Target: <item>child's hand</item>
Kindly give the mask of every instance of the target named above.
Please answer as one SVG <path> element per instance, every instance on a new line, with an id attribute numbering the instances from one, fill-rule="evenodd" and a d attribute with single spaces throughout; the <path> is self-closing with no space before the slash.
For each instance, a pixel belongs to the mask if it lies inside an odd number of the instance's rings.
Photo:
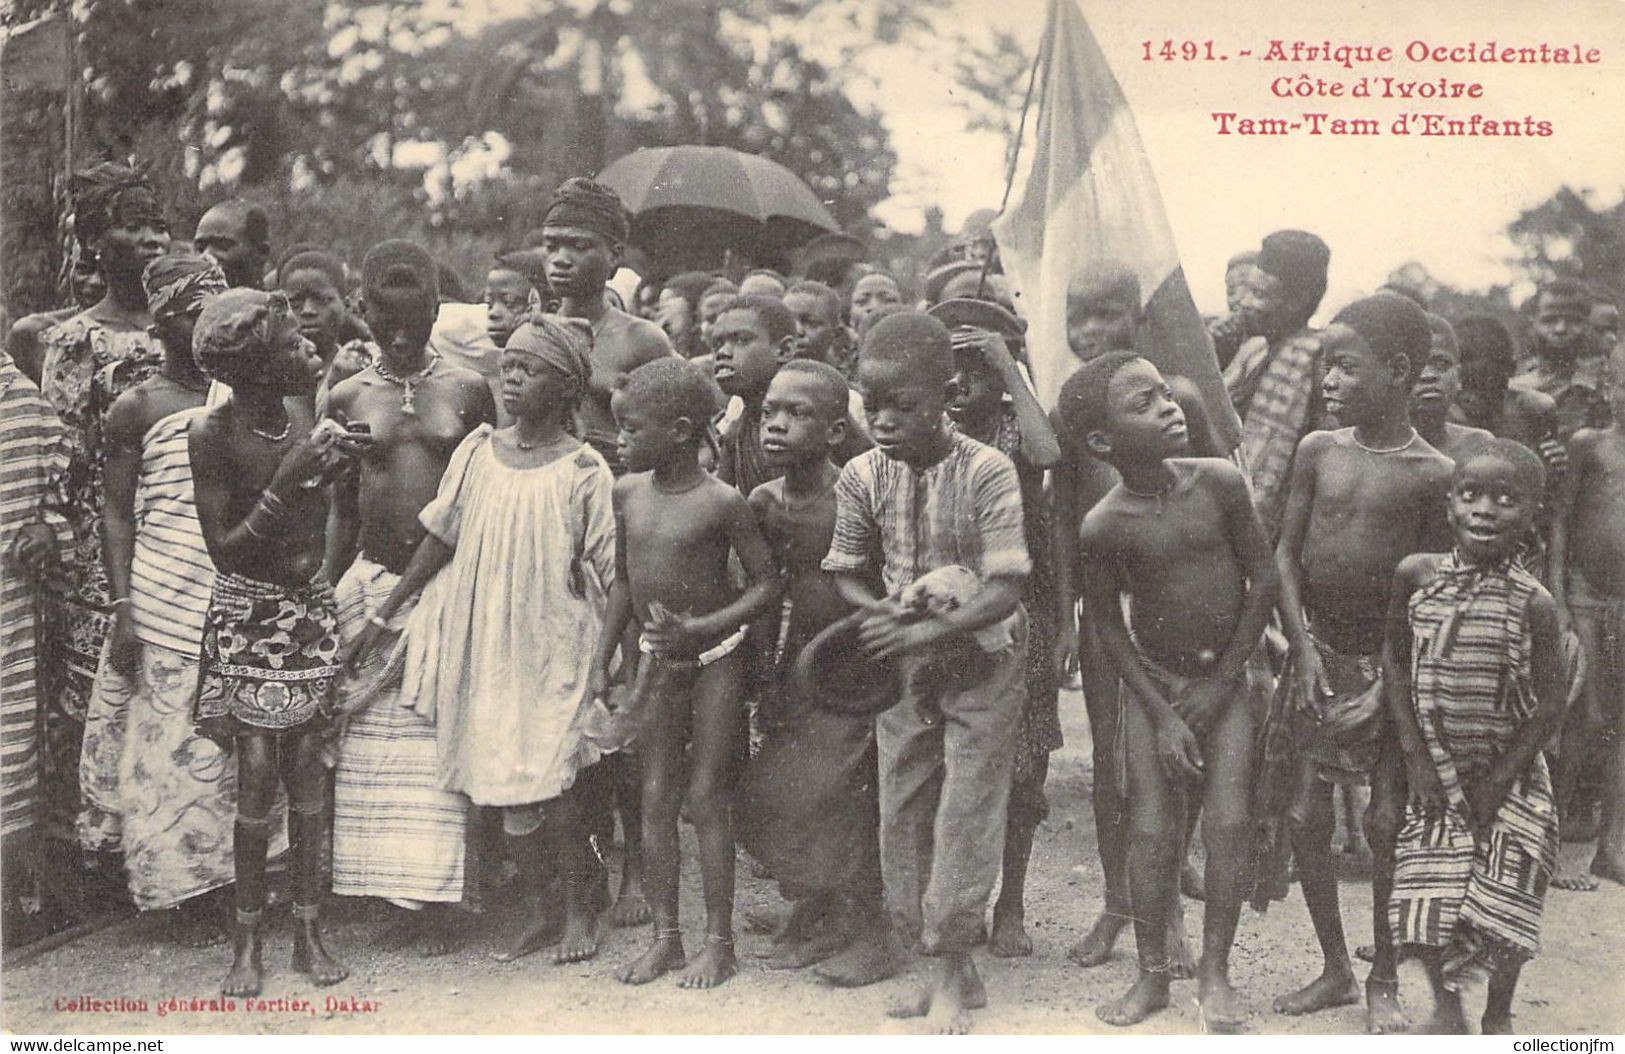
<path id="1" fill-rule="evenodd" d="M 1054 672 L 1059 679 L 1064 682 L 1080 669 L 1079 652 L 1079 634 L 1076 625 L 1060 627 L 1053 651 Z"/>
<path id="2" fill-rule="evenodd" d="M 341 647 L 338 657 L 339 667 L 352 674 L 356 665 L 361 659 L 375 650 L 386 636 L 394 636 L 398 632 L 375 624 L 369 621 L 360 634 Z"/>
<path id="3" fill-rule="evenodd" d="M 1334 694 L 1328 682 L 1318 650 L 1311 643 L 1300 648 L 1295 648 L 1292 656 L 1294 672 L 1298 682 L 1299 692 L 1298 706 L 1301 711 L 1310 714 L 1319 720 L 1325 706 Z"/>
<path id="4" fill-rule="evenodd" d="M 974 351 L 994 370 L 1002 372 L 1015 364 L 1004 338 L 994 331 L 966 326 L 957 328 L 950 334 L 953 351 Z"/>
<path id="5" fill-rule="evenodd" d="M 1496 815 L 1505 796 L 1505 787 L 1496 784 L 1485 778 L 1464 783 L 1463 790 L 1468 802 L 1471 821 L 1477 838 L 1482 839 L 1488 837 Z"/>
<path id="6" fill-rule="evenodd" d="M 1217 716 L 1232 687 L 1232 683 L 1216 678 L 1204 678 L 1191 681 L 1169 702 L 1184 724 L 1195 734 L 1204 734 Z"/>
<path id="7" fill-rule="evenodd" d="M 17 533 L 11 547 L 9 559 L 13 566 L 26 575 L 36 576 L 56 560 L 55 535 L 46 523 L 36 522 L 23 526 Z"/>
<path id="8" fill-rule="evenodd" d="M 590 668 L 586 696 L 588 700 L 606 697 L 609 678 L 607 665 L 595 660 Z"/>
<path id="9" fill-rule="evenodd" d="M 1407 778 L 1407 789 L 1410 803 L 1426 812 L 1441 812 L 1448 807 L 1448 798 L 1440 778 L 1425 749 L 1418 753 L 1406 752 L 1404 756 Z"/>
<path id="10" fill-rule="evenodd" d="M 109 647 L 108 660 L 114 670 L 125 677 L 132 677 L 136 674 L 140 650 L 128 604 L 122 603 L 117 606 L 109 636 Z"/>
<path id="11" fill-rule="evenodd" d="M 1157 725 L 1155 735 L 1157 759 L 1164 772 L 1172 781 L 1196 781 L 1202 778 L 1203 763 L 1199 744 L 1195 736 L 1182 719 L 1174 716 Z"/>
<path id="12" fill-rule="evenodd" d="M 676 657 L 690 657 L 700 652 L 703 641 L 695 631 L 696 620 L 686 612 L 674 612 L 658 602 L 651 602 L 649 606 L 650 618 L 643 628 L 643 636 L 658 655 Z"/>
<path id="13" fill-rule="evenodd" d="M 934 619 L 926 619 L 908 623 L 897 619 L 884 619 L 864 623 L 860 633 L 861 644 L 866 654 L 872 659 L 883 660 L 922 650 L 938 640 L 941 634 Z"/>

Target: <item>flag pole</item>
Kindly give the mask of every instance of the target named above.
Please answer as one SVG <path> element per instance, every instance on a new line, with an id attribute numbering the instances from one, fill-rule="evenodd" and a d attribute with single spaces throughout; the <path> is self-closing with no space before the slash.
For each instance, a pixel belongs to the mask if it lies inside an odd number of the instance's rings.
<path id="1" fill-rule="evenodd" d="M 1007 173 L 1006 183 L 998 212 L 1001 216 L 1005 212 L 1013 189 L 1024 132 L 1040 69 L 1046 50 L 1045 45 L 1055 26 L 1054 5 L 1067 0 L 1052 0 L 1047 12 L 1045 26 L 1040 38 L 1027 85 Z M 976 295 L 978 299 L 985 295 L 986 282 L 994 252 L 990 251 L 983 259 Z"/>

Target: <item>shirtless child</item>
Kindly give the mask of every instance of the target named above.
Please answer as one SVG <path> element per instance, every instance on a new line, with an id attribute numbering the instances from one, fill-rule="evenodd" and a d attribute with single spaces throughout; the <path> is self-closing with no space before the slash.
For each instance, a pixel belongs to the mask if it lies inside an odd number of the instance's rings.
<path id="1" fill-rule="evenodd" d="M 1104 647 L 1130 698 L 1122 708 L 1128 781 L 1128 871 L 1140 970 L 1136 982 L 1121 999 L 1096 1009 L 1101 1021 L 1118 1026 L 1133 1024 L 1169 1004 L 1168 923 L 1177 898 L 1189 796 L 1202 788 L 1206 858 L 1206 904 L 1198 999 L 1207 1029 L 1224 1032 L 1242 1025 L 1247 1012 L 1229 983 L 1228 960 L 1248 876 L 1253 747 L 1258 718 L 1250 701 L 1246 666 L 1261 637 L 1275 597 L 1275 563 L 1241 472 L 1227 460 L 1172 458 L 1186 449 L 1185 420 L 1171 390 L 1152 364 L 1129 352 L 1113 352 L 1094 359 L 1065 382 L 1059 410 L 1073 441 L 1114 466 L 1123 477 L 1085 517 L 1080 538 L 1088 610 Z M 1123 596 L 1131 601 L 1133 637 L 1123 622 Z"/>
<path id="2" fill-rule="evenodd" d="M 698 459 L 714 397 L 714 386 L 697 365 L 672 357 L 634 369 L 611 401 L 620 430 L 620 455 L 629 473 L 615 484 L 617 574 L 609 596 L 595 668 L 606 682 L 615 648 L 632 618 L 640 625 L 642 658 L 628 708 L 642 762 L 642 836 L 655 929 L 650 947 L 616 974 L 626 984 L 643 984 L 685 964 L 678 918 L 678 813 L 684 802 L 697 831 L 707 920 L 704 947 L 678 982 L 684 988 L 710 988 L 725 982 L 736 970 L 732 925 L 735 844 L 730 829 L 727 770 L 742 728 L 743 628 L 775 599 L 779 587 L 769 551 L 743 495 L 701 469 Z M 729 554 L 736 554 L 749 583 L 741 593 L 731 585 Z"/>
<path id="3" fill-rule="evenodd" d="M 1625 718 L 1625 424 L 1625 349 L 1616 344 L 1610 353 L 1608 391 L 1615 418 L 1606 429 L 1580 429 L 1570 443 L 1570 480 L 1560 499 L 1552 531 L 1550 580 L 1561 623 L 1577 631 L 1588 662 L 1589 734 L 1595 736 L 1611 726 L 1615 735 L 1604 795 L 1603 822 L 1589 874 L 1625 884 Z M 1595 889 L 1595 878 L 1570 873 L 1553 879 L 1562 889 Z"/>
<path id="4" fill-rule="evenodd" d="M 1398 1003 L 1395 949 L 1385 916 L 1404 781 L 1396 743 L 1381 714 L 1380 659 L 1389 586 L 1398 562 L 1411 553 L 1444 548 L 1443 509 L 1453 463 L 1421 439 L 1409 418 L 1409 397 L 1416 368 L 1429 353 L 1430 335 L 1425 315 L 1414 303 L 1394 293 L 1380 293 L 1345 306 L 1322 335 L 1326 372 L 1322 385 L 1326 409 L 1349 427 L 1311 433 L 1300 441 L 1293 464 L 1278 553 L 1281 581 L 1281 615 L 1292 651 L 1271 719 L 1293 721 L 1301 758 L 1288 817 L 1300 881 L 1324 959 L 1323 973 L 1303 989 L 1274 1000 L 1277 1012 L 1296 1015 L 1356 1002 L 1359 996 L 1338 907 L 1337 880 L 1331 857 L 1333 783 L 1370 779 L 1372 796 L 1364 824 L 1373 855 L 1375 957 L 1366 984 L 1368 1032 L 1390 1033 L 1407 1027 Z"/>
<path id="5" fill-rule="evenodd" d="M 1426 317 L 1430 331 L 1430 350 L 1417 370 L 1411 393 L 1411 421 L 1423 440 L 1453 460 L 1458 460 L 1464 451 L 1494 436 L 1486 429 L 1449 420 L 1449 412 L 1461 390 L 1460 355 L 1455 332 L 1449 321 L 1429 313 Z"/>
<path id="6" fill-rule="evenodd" d="M 347 644 L 362 634 L 395 588 L 425 533 L 418 515 L 435 496 L 451 456 L 468 432 L 496 418 L 489 389 L 479 373 L 443 361 L 426 347 L 439 305 L 435 266 L 427 251 L 409 241 L 383 241 L 368 253 L 362 267 L 365 315 L 380 354 L 370 367 L 340 383 L 330 394 L 327 413 L 346 427 L 365 426 L 374 441 L 355 472 L 344 475 L 334 485 L 326 567 L 338 581 L 339 636 Z M 445 954 L 455 945 L 449 906 L 462 899 L 465 798 L 441 789 L 435 724 L 403 705 L 397 689 L 352 717 L 340 742 L 335 772 L 334 891 L 340 895 L 381 897 L 407 910 L 401 930 L 426 955 Z M 405 604 L 396 611 L 396 629 L 411 609 Z M 402 823 L 412 823 L 413 838 L 399 837 Z"/>
<path id="7" fill-rule="evenodd" d="M 205 733 L 237 749 L 239 798 L 234 840 L 237 915 L 233 935 L 233 966 L 221 986 L 226 995 L 257 995 L 262 983 L 260 924 L 266 901 L 265 865 L 274 794 L 280 777 L 291 799 L 295 933 L 294 967 L 320 986 L 340 982 L 348 972 L 323 949 L 318 928 L 325 794 L 322 746 L 339 646 L 332 588 L 320 571 L 328 504 L 324 486 L 342 461 L 363 451 L 367 441 L 328 423 L 316 428 L 304 401 L 319 382 L 320 362 L 281 295 L 233 289 L 216 297 L 201 313 L 194 332 L 194 354 L 201 370 L 233 388 L 229 401 L 191 423 L 189 445 L 199 523 L 217 576 L 205 623 L 196 716 Z"/>

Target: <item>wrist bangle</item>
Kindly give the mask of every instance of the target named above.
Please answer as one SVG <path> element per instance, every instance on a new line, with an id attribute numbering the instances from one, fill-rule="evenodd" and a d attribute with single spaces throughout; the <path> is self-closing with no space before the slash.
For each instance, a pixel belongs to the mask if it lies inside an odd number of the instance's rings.
<path id="1" fill-rule="evenodd" d="M 380 629 L 389 629 L 389 624 L 382 616 L 375 612 L 367 617 L 367 622 L 371 625 Z"/>
<path id="2" fill-rule="evenodd" d="M 117 609 L 118 606 L 131 603 L 131 598 L 127 596 L 121 597 L 111 600 L 108 607 Z"/>

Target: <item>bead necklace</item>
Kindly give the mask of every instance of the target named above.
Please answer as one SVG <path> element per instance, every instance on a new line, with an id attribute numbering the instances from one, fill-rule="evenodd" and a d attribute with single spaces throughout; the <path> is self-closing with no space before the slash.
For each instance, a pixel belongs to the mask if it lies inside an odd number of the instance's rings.
<path id="1" fill-rule="evenodd" d="M 404 377 L 394 374 L 385 366 L 382 355 L 372 363 L 372 367 L 381 378 L 403 389 L 401 405 L 402 412 L 407 415 L 415 415 L 415 385 L 426 379 L 438 363 L 439 355 L 431 350 L 424 366 L 417 372 Z"/>
<path id="2" fill-rule="evenodd" d="M 1419 434 L 1413 426 L 1410 430 L 1410 437 L 1403 443 L 1394 447 L 1382 448 L 1371 447 L 1361 442 L 1355 434 L 1351 432 L 1351 439 L 1359 448 L 1368 452 L 1381 455 L 1401 452 L 1412 446 L 1419 439 Z"/>

